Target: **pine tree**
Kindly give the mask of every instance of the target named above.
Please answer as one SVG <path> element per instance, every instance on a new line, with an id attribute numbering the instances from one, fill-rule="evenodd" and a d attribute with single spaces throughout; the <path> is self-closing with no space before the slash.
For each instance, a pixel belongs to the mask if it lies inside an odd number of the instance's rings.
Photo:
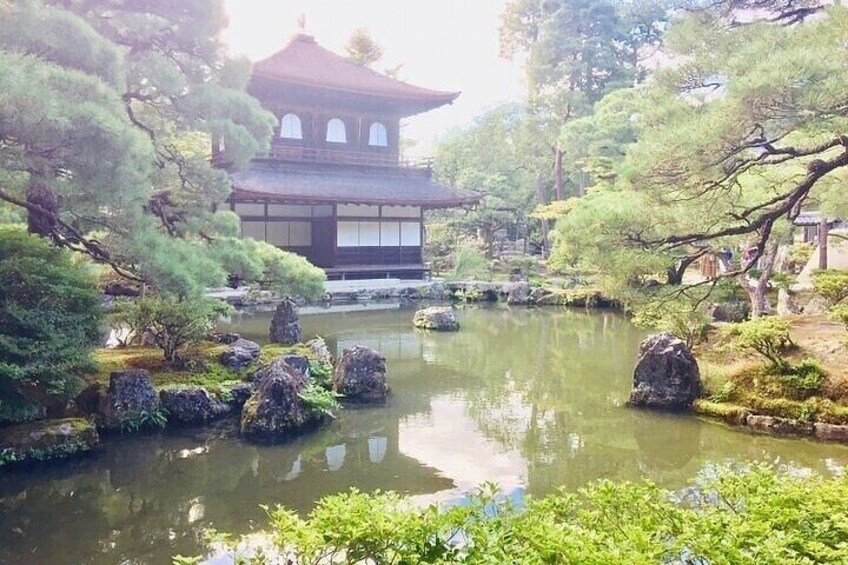
<path id="1" fill-rule="evenodd" d="M 275 119 L 244 91 L 251 71 L 248 62 L 226 59 L 220 37 L 225 21 L 222 0 L 186 0 L 178 2 L 103 0 L 25 0 L 0 3 L 0 200 L 25 211 L 30 232 L 49 238 L 54 244 L 86 253 L 123 274 L 156 286 L 162 279 L 181 286 L 172 290 L 182 296 L 210 284 L 222 284 L 231 265 L 221 263 L 214 247 L 229 246 L 228 258 L 248 251 L 234 240 L 230 212 L 215 214 L 212 210 L 228 197 L 231 185 L 227 171 L 247 165 L 252 157 L 267 148 Z"/>

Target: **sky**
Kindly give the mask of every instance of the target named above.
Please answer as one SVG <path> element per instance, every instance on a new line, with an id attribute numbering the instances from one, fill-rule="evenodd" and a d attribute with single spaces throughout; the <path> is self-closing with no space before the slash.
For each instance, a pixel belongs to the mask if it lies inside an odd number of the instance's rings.
<path id="1" fill-rule="evenodd" d="M 306 16 L 306 32 L 315 36 L 320 45 L 343 54 L 343 46 L 356 28 L 366 28 L 384 49 L 384 57 L 374 68 L 381 71 L 403 63 L 400 78 L 420 86 L 441 90 L 463 92 L 454 104 L 407 120 L 404 135 L 417 143 L 410 151 L 427 150 L 433 142 L 454 128 L 467 126 L 487 109 L 503 102 L 522 100 L 526 91 L 521 61 L 510 61 L 499 57 L 498 30 L 506 0 L 225 0 L 230 25 L 224 36 L 233 55 L 243 55 L 256 62 L 279 49 L 298 31 L 298 20 L 302 14 Z"/>

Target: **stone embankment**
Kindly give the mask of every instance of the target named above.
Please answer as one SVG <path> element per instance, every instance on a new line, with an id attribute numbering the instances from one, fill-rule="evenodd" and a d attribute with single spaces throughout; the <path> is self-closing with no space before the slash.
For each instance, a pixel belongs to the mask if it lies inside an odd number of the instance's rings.
<path id="1" fill-rule="evenodd" d="M 594 288 L 583 285 L 579 280 L 552 280 L 547 286 L 535 286 L 526 281 L 402 281 L 398 280 L 374 281 L 332 281 L 327 283 L 327 292 L 320 304 L 346 304 L 376 301 L 422 301 L 502 302 L 517 306 L 564 306 L 598 308 L 617 308 L 621 305 Z M 211 292 L 210 296 L 218 297 L 237 307 L 277 304 L 284 299 L 267 291 L 253 292 L 246 288 L 234 289 L 221 289 Z"/>

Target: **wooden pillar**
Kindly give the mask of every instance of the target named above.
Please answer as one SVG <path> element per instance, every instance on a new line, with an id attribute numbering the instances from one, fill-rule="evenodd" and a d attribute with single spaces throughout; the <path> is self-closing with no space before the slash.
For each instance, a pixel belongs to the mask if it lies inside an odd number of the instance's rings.
<path id="1" fill-rule="evenodd" d="M 819 255 L 819 270 L 825 270 L 828 268 L 828 253 L 829 223 L 826 217 L 822 217 L 819 224 L 818 229 Z"/>

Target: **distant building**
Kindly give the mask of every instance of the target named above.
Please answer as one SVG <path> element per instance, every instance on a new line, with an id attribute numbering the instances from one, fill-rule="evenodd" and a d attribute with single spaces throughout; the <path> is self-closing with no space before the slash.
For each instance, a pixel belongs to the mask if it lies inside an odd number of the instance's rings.
<path id="1" fill-rule="evenodd" d="M 329 278 L 422 277 L 426 271 L 421 257 L 424 240 L 423 215 L 426 209 L 472 206 L 482 198 L 478 193 L 462 192 L 432 182 L 430 162 L 402 160 L 400 149 L 400 119 L 452 103 L 460 93 L 435 91 L 407 84 L 356 64 L 319 46 L 312 36 L 299 33 L 282 50 L 255 64 L 249 90 L 278 120 L 269 155 L 256 159 L 247 170 L 234 174 L 230 207 L 241 219 L 241 236 L 255 238 L 300 254 L 327 271 Z"/>
<path id="2" fill-rule="evenodd" d="M 818 231 L 823 217 L 819 211 L 807 210 L 802 210 L 793 222 L 795 226 L 803 228 L 800 237 L 796 238 L 805 243 L 817 243 Z M 844 221 L 838 218 L 829 218 L 827 224 L 828 230 L 840 230 L 848 227 Z"/>

